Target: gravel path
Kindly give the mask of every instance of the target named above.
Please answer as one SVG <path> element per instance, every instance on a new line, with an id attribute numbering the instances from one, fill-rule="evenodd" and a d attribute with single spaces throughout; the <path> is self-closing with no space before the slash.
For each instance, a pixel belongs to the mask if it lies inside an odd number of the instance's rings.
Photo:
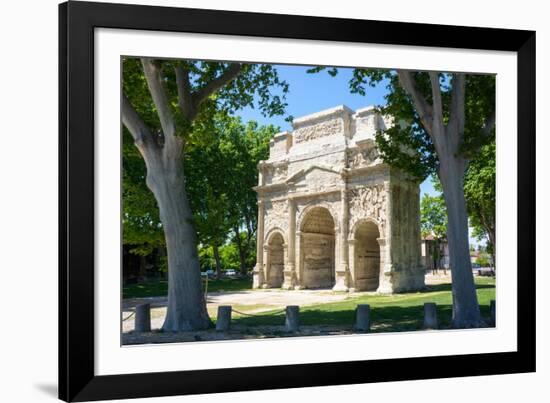
<path id="1" fill-rule="evenodd" d="M 151 297 L 149 298 L 136 298 L 123 300 L 123 307 L 122 318 L 129 318 L 123 322 L 123 344 L 128 344 L 208 340 L 217 340 L 243 338 L 255 338 L 259 337 L 255 332 L 249 333 L 247 329 L 233 329 L 230 333 L 224 334 L 212 332 L 186 332 L 175 334 L 156 333 L 163 323 L 166 310 L 167 297 Z M 247 313 L 257 313 L 279 309 L 283 309 L 288 305 L 296 305 L 303 306 L 340 301 L 366 293 L 357 293 L 351 294 L 326 290 L 294 290 L 288 291 L 277 289 L 269 289 L 265 290 L 251 290 L 216 292 L 209 293 L 207 299 L 207 308 L 210 315 L 216 315 L 218 305 L 231 305 L 234 309 Z M 153 333 L 137 335 L 132 332 L 134 328 L 134 318 L 132 314 L 136 305 L 151 303 L 151 324 Z M 309 335 L 320 334 L 346 333 L 352 330 L 311 328 L 300 331 Z M 436 275 L 428 274 L 426 278 L 426 284 L 451 283 L 450 275 L 440 274 Z M 283 329 L 274 328 L 262 329 L 263 334 L 268 333 L 272 337 L 276 337 Z"/>
<path id="2" fill-rule="evenodd" d="M 301 306 L 340 301 L 350 298 L 348 293 L 336 293 L 329 290 L 295 290 L 289 291 L 281 290 L 253 290 L 233 291 L 209 293 L 207 301 L 207 308 L 210 313 L 216 313 L 218 305 L 230 305 L 246 313 L 256 313 L 278 309 L 283 309 L 288 305 L 297 305 Z M 152 297 L 148 298 L 136 298 L 123 300 L 123 307 L 122 318 L 130 317 L 123 322 L 123 333 L 129 332 L 134 329 L 134 317 L 129 315 L 133 312 L 136 305 L 147 303 L 151 304 L 151 325 L 153 330 L 161 328 L 165 316 L 167 299 L 166 297 Z"/>

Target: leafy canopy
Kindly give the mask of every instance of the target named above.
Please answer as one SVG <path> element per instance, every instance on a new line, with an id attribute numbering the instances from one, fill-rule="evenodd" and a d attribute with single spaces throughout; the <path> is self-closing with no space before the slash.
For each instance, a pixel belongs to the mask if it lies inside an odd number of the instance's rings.
<path id="1" fill-rule="evenodd" d="M 396 70 L 386 69 L 354 68 L 349 84 L 350 92 L 365 95 L 369 87 L 373 88 L 378 85 L 385 85 L 388 93 L 385 97 L 386 104 L 378 107 L 378 111 L 383 115 L 391 116 L 396 124 L 387 130 L 376 134 L 377 146 L 385 162 L 406 172 L 421 181 L 438 171 L 439 161 L 431 138 L 425 130 L 410 98 L 401 85 Z M 463 141 L 459 151 L 467 158 L 473 157 L 481 146 L 491 141 L 483 132 L 486 119 L 495 109 L 495 75 L 467 74 L 466 79 L 465 119 L 466 125 Z M 444 124 L 448 122 L 450 113 L 452 82 L 451 75 L 442 72 L 439 76 L 442 95 Z M 428 72 L 414 72 L 414 76 L 417 87 L 428 102 L 432 104 L 432 92 Z M 309 73 L 315 73 L 325 70 L 332 76 L 338 75 L 338 68 L 320 66 L 308 70 Z"/>
<path id="2" fill-rule="evenodd" d="M 269 64 L 240 64 L 240 70 L 234 79 L 230 81 L 200 103 L 196 116 L 190 121 L 184 117 L 178 102 L 178 89 L 175 68 L 181 68 L 188 75 L 190 87 L 188 92 L 198 95 L 209 88 L 215 80 L 236 65 L 235 63 L 185 60 L 156 60 L 160 65 L 172 115 L 176 122 L 176 134 L 185 139 L 186 144 L 193 143 L 204 144 L 210 141 L 214 123 L 212 116 L 219 112 L 231 114 L 244 107 L 258 108 L 266 116 L 283 115 L 286 105 L 286 95 L 289 88 L 288 83 L 279 78 L 276 68 Z M 140 58 L 123 58 L 123 91 L 147 126 L 160 137 L 161 133 L 158 113 L 148 88 Z"/>
<path id="3" fill-rule="evenodd" d="M 421 228 L 422 236 L 425 237 L 432 235 L 437 239 L 445 239 L 447 231 L 447 213 L 444 199 L 442 195 L 432 196 L 425 193 L 421 200 Z"/>

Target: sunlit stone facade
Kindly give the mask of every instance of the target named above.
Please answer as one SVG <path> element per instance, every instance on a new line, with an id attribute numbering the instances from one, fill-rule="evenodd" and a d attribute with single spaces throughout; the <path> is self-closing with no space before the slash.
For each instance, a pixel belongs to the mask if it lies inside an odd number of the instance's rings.
<path id="1" fill-rule="evenodd" d="M 392 124 L 390 119 L 378 115 L 373 107 L 352 111 L 344 105 L 293 120 L 293 131 L 279 133 L 271 140 L 269 159 L 259 163 L 259 184 L 255 189 L 258 195 L 257 263 L 254 270 L 253 288 L 282 288 L 286 289 L 327 288 L 343 291 L 375 291 L 387 293 L 418 289 L 424 287 L 424 271 L 421 265 L 420 244 L 419 186 L 397 170 L 383 163 L 378 154 L 374 134 Z"/>

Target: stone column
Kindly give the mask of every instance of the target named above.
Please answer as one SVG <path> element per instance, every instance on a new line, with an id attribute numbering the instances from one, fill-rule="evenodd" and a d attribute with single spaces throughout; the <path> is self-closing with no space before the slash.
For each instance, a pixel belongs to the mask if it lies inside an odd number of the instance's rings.
<path id="1" fill-rule="evenodd" d="M 257 262 L 254 268 L 253 273 L 253 288 L 258 288 L 262 286 L 265 280 L 264 275 L 263 245 L 264 235 L 264 222 L 265 208 L 263 200 L 258 200 L 258 209 L 257 232 Z"/>
<path id="2" fill-rule="evenodd" d="M 295 252 L 296 222 L 296 205 L 293 199 L 288 199 L 289 207 L 289 219 L 288 242 L 288 252 L 285 261 L 284 276 L 283 289 L 292 289 L 295 285 L 296 281 L 295 262 Z"/>
<path id="3" fill-rule="evenodd" d="M 263 246 L 263 267 L 261 271 L 263 280 L 261 286 L 263 288 L 269 288 L 269 274 L 271 263 L 271 259 L 270 246 L 265 244 Z"/>
<path id="4" fill-rule="evenodd" d="M 296 280 L 295 289 L 303 289 L 303 271 L 302 250 L 301 252 L 302 246 L 302 236 L 300 231 L 295 231 L 295 238 L 296 242 L 295 247 L 295 264 Z"/>
<path id="5" fill-rule="evenodd" d="M 352 240 L 348 240 L 348 250 L 349 270 L 349 274 L 350 272 L 349 279 L 349 292 L 355 292 L 356 287 L 355 286 L 356 275 L 355 272 L 355 241 L 353 238 Z"/>
<path id="6" fill-rule="evenodd" d="M 336 243 L 339 247 L 339 261 L 336 267 L 335 280 L 335 284 L 332 290 L 339 291 L 348 291 L 349 275 L 348 242 L 347 242 L 349 218 L 348 211 L 348 197 L 346 189 L 341 190 L 341 216 L 340 231 L 338 241 Z"/>
<path id="7" fill-rule="evenodd" d="M 380 250 L 379 282 L 379 286 L 376 292 L 383 293 L 392 293 L 393 289 L 391 281 L 392 272 L 391 271 L 391 266 L 392 265 L 388 264 L 390 257 L 389 249 L 385 238 L 377 238 Z"/>

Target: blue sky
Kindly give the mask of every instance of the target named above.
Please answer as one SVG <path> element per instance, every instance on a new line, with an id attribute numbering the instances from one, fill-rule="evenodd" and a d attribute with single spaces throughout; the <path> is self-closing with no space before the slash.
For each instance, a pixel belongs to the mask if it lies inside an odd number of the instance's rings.
<path id="1" fill-rule="evenodd" d="M 285 116 L 264 117 L 257 109 L 247 108 L 236 113 L 243 121 L 254 120 L 263 125 L 271 124 L 279 126 L 282 131 L 291 129 L 291 125 L 285 119 L 289 114 L 295 118 L 343 104 L 354 110 L 371 105 L 385 105 L 386 83 L 382 82 L 374 88 L 368 87 L 365 96 L 350 93 L 348 84 L 352 74 L 352 68 L 340 68 L 337 77 L 332 77 L 325 71 L 315 74 L 306 74 L 307 66 L 296 66 L 276 65 L 280 78 L 289 83 L 289 92 L 287 96 L 287 108 Z M 428 179 L 421 184 L 421 193 L 436 194 L 430 180 Z"/>
<path id="2" fill-rule="evenodd" d="M 254 120 L 263 125 L 273 124 L 279 126 L 282 131 L 291 129 L 291 124 L 284 120 L 289 115 L 295 118 L 343 104 L 354 110 L 371 105 L 385 105 L 386 83 L 382 82 L 373 88 L 367 87 L 365 96 L 351 93 L 349 89 L 349 81 L 352 75 L 352 68 L 340 68 L 337 77 L 332 77 L 325 71 L 315 74 L 306 74 L 307 66 L 298 66 L 276 65 L 280 78 L 289 84 L 289 92 L 286 99 L 288 105 L 285 116 L 264 117 L 257 109 L 246 108 L 235 113 L 245 121 Z M 430 177 L 421 184 L 421 197 L 425 194 L 435 195 L 439 193 L 434 190 Z M 470 237 L 470 243 L 476 245 L 481 243 Z"/>

